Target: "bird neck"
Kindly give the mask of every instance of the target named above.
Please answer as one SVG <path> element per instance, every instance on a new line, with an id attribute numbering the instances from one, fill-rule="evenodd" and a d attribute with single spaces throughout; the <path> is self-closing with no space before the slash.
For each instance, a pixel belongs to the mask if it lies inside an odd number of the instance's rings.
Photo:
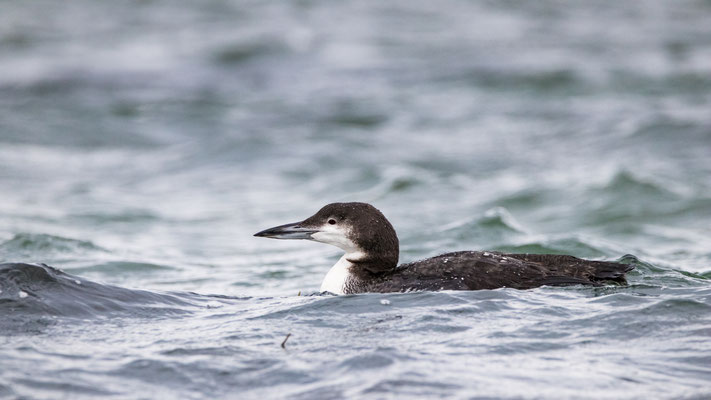
<path id="1" fill-rule="evenodd" d="M 397 265 L 397 255 L 386 253 L 370 254 L 357 251 L 359 252 L 349 252 L 343 255 L 334 266 L 333 265 L 324 278 L 321 285 L 320 291 L 338 294 L 359 293 L 358 288 L 365 285 L 369 281 L 377 278 L 385 273 L 393 270 Z"/>
<path id="2" fill-rule="evenodd" d="M 347 258 L 347 254 L 340 258 L 336 264 L 334 264 L 325 276 L 320 288 L 320 292 L 329 292 L 335 294 L 345 294 L 348 287 L 354 278 L 351 269 L 353 265 Z"/>

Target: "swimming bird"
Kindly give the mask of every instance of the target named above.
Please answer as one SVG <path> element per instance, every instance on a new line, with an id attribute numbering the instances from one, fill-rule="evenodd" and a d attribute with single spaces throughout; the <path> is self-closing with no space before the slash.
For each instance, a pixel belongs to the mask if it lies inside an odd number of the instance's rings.
<path id="1" fill-rule="evenodd" d="M 253 236 L 280 239 L 304 239 L 330 244 L 346 252 L 328 272 L 319 290 L 336 294 L 351 294 L 369 292 L 390 292 L 493 289 L 506 287 L 520 289 L 528 289 L 542 286 L 587 285 L 600 286 L 605 282 L 626 284 L 624 274 L 634 268 L 630 265 L 613 262 L 586 260 L 567 255 L 535 254 L 508 254 L 491 251 L 461 251 L 448 253 L 398 266 L 399 252 L 399 242 L 393 226 L 378 209 L 367 203 L 352 202 L 327 204 L 312 216 L 302 221 L 278 226 L 258 232 Z"/>

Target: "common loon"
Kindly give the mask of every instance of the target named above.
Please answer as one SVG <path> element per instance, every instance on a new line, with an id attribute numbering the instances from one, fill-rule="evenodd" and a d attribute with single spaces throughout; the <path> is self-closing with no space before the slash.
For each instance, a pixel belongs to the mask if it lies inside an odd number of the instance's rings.
<path id="1" fill-rule="evenodd" d="M 626 283 L 624 274 L 634 268 L 630 265 L 612 262 L 586 260 L 566 255 L 534 254 L 507 254 L 490 251 L 457 251 L 398 266 L 399 242 L 394 228 L 379 210 L 367 203 L 329 203 L 312 216 L 300 222 L 281 225 L 258 232 L 253 236 L 280 239 L 304 239 L 330 244 L 340 248 L 346 252 L 329 271 L 323 281 L 320 290 L 337 294 L 349 294 L 369 292 L 388 292 L 492 289 L 505 287 L 526 289 L 547 285 L 557 286 L 578 284 L 599 286 L 604 282 Z"/>

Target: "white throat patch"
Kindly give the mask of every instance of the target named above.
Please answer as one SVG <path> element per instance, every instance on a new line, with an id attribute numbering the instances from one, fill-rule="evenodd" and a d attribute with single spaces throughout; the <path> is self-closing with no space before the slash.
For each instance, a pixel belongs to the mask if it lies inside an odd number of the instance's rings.
<path id="1" fill-rule="evenodd" d="M 341 248 L 347 253 L 352 253 L 357 252 L 360 250 L 356 244 L 348 237 L 349 231 L 343 228 L 326 224 L 320 228 L 318 232 L 311 235 L 312 240 L 332 245 Z"/>

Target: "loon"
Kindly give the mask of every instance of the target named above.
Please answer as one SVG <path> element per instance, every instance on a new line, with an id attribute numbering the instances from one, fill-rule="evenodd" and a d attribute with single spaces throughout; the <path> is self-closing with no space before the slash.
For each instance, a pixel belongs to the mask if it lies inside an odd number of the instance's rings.
<path id="1" fill-rule="evenodd" d="M 543 286 L 586 285 L 601 286 L 604 282 L 626 284 L 624 274 L 635 267 L 631 265 L 612 262 L 586 260 L 567 255 L 537 254 L 508 254 L 491 251 L 461 251 L 448 253 L 398 266 L 399 252 L 399 242 L 393 226 L 378 209 L 367 203 L 352 202 L 327 204 L 312 216 L 300 222 L 281 225 L 258 232 L 253 236 L 280 239 L 304 239 L 330 244 L 341 248 L 345 253 L 329 271 L 325 277 L 320 288 L 321 292 L 342 294 L 453 290 L 474 290 L 504 288 L 527 289 Z"/>

